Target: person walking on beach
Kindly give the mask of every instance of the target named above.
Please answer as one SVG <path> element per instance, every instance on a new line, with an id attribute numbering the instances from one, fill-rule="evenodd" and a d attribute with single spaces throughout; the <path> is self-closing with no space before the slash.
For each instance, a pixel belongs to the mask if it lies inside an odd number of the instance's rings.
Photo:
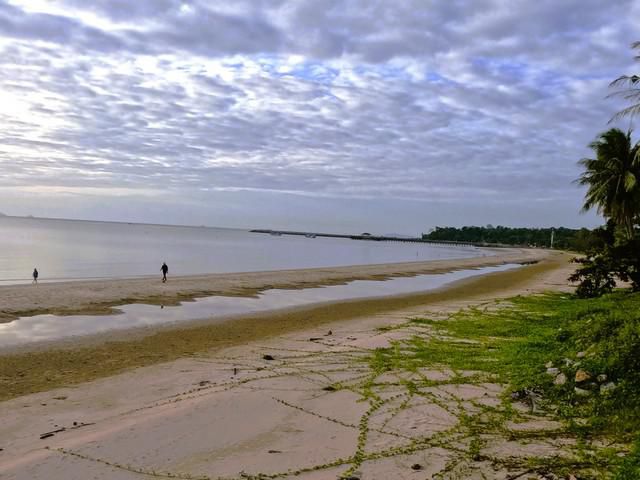
<path id="1" fill-rule="evenodd" d="M 37 269 L 38 268 L 34 268 L 33 273 L 32 272 L 33 279 L 32 284 L 37 284 L 39 273 Z"/>
<path id="2" fill-rule="evenodd" d="M 166 263 L 163 262 L 161 269 L 161 271 L 163 275 L 162 281 L 164 284 L 167 280 L 168 267 Z"/>

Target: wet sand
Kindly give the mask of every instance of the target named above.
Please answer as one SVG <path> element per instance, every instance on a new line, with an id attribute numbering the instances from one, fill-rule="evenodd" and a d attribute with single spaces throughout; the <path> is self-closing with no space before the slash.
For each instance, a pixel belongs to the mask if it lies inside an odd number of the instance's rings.
<path id="1" fill-rule="evenodd" d="M 449 271 L 512 263 L 535 261 L 545 257 L 547 252 L 540 250 L 518 249 L 494 249 L 491 256 L 462 259 L 343 267 L 226 274 L 216 274 L 201 276 L 169 277 L 168 283 L 161 283 L 160 276 L 147 278 L 103 280 L 80 282 L 43 283 L 36 285 L 0 286 L 0 322 L 12 320 L 19 317 L 48 313 L 60 315 L 83 314 L 102 314 L 113 313 L 113 306 L 138 303 L 173 305 L 186 300 L 214 295 L 251 296 L 267 289 L 296 289 L 339 284 L 355 280 L 382 280 L 390 277 L 449 272 Z"/>
<path id="2" fill-rule="evenodd" d="M 371 372 L 362 360 L 375 349 L 416 333 L 411 327 L 401 327 L 409 316 L 442 316 L 469 305 L 492 305 L 496 299 L 549 290 L 568 289 L 566 279 L 572 268 L 565 254 L 549 253 L 539 263 L 519 269 L 467 279 L 440 290 L 422 294 L 339 303 L 223 323 L 160 331 L 150 336 L 96 346 L 2 357 L 0 376 L 6 398 L 22 396 L 0 403 L 0 471 L 10 480 L 86 478 L 133 479 L 145 476 L 168 478 L 271 478 L 334 479 L 349 473 L 364 479 L 427 478 L 438 473 L 444 478 L 504 478 L 524 472 L 513 468 L 513 458 L 561 453 L 564 439 L 544 435 L 518 440 L 517 431 L 552 432 L 555 425 L 532 418 L 513 427 L 507 438 L 489 436 L 475 459 L 466 452 L 474 448 L 461 420 L 480 405 L 497 406 L 504 387 L 489 380 L 460 380 L 474 372 L 426 371 L 416 373 L 434 383 L 418 396 L 406 390 L 402 372 Z M 328 388 L 338 383 L 344 386 L 337 392 Z"/>
<path id="3" fill-rule="evenodd" d="M 422 293 L 330 303 L 236 317 L 227 321 L 205 321 L 183 322 L 162 326 L 108 332 L 95 335 L 0 351 L 0 377 L 3 387 L 0 391 L 0 400 L 30 393 L 87 381 L 121 372 L 129 369 L 177 359 L 185 356 L 198 355 L 258 339 L 263 339 L 324 324 L 446 300 L 487 294 L 506 285 L 519 285 L 566 262 L 567 256 L 561 253 L 538 251 L 525 251 L 509 257 L 508 262 L 540 260 L 537 264 L 510 271 L 470 278 L 451 284 L 444 288 Z M 406 264 L 403 271 L 400 265 L 383 265 L 382 270 L 402 275 L 436 266 Z M 282 273 L 281 278 L 308 276 L 317 280 L 321 274 L 326 281 L 327 272 L 293 271 Z M 355 267 L 346 271 L 341 271 L 332 275 L 353 275 Z M 506 261 L 507 254 L 491 261 Z M 69 284 L 61 284 L 57 287 L 68 289 Z M 368 272 L 379 271 L 367 266 Z"/>

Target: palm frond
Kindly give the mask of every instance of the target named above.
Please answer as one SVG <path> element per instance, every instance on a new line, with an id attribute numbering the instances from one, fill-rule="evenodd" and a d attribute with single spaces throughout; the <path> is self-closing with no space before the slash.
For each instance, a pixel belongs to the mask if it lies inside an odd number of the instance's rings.
<path id="1" fill-rule="evenodd" d="M 623 75 L 612 81 L 609 85 L 610 88 L 618 87 L 622 85 L 626 86 L 627 85 L 632 86 L 640 83 L 640 76 L 636 75 Z"/>
<path id="2" fill-rule="evenodd" d="M 609 120 L 609 124 L 615 121 L 619 120 L 624 117 L 633 117 L 636 115 L 640 114 L 640 102 L 639 104 L 633 105 L 622 110 L 618 112 Z"/>
<path id="3" fill-rule="evenodd" d="M 618 112 L 610 119 L 608 123 L 611 123 L 625 117 L 631 117 L 631 118 L 640 113 L 640 89 L 635 87 L 640 86 L 640 75 L 636 74 L 632 75 L 622 75 L 610 83 L 609 88 L 620 88 L 629 87 L 616 92 L 614 92 L 606 97 L 618 96 L 635 103 L 628 107 Z M 631 48 L 640 50 L 640 41 L 636 41 L 631 44 Z M 636 55 L 634 59 L 640 62 L 640 55 Z"/>
<path id="4" fill-rule="evenodd" d="M 587 188 L 582 208 L 583 212 L 594 209 L 599 213 L 621 225 L 628 225 L 630 220 L 640 215 L 640 143 L 632 143 L 631 130 L 625 131 L 618 128 L 612 128 L 600 134 L 589 146 L 595 154 L 595 158 L 582 158 L 578 163 L 583 169 L 582 173 L 573 183 Z"/>

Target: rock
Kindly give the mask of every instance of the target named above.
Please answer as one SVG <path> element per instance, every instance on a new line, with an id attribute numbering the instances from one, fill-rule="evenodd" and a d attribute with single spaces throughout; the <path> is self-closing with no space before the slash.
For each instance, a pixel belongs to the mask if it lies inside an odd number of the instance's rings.
<path id="1" fill-rule="evenodd" d="M 314 342 L 319 341 L 322 339 L 319 337 L 311 337 L 310 336 L 309 341 Z"/>
<path id="2" fill-rule="evenodd" d="M 547 368 L 546 373 L 553 376 L 558 375 L 560 372 L 559 368 L 553 367 L 549 368 Z"/>
<path id="3" fill-rule="evenodd" d="M 575 377 L 575 379 L 576 383 L 580 383 L 588 380 L 591 379 L 591 375 L 587 372 L 584 370 L 580 369 L 576 372 Z"/>
<path id="4" fill-rule="evenodd" d="M 276 359 L 272 356 L 273 355 L 268 354 L 266 354 L 262 356 L 263 360 L 272 361 Z"/>
<path id="5" fill-rule="evenodd" d="M 613 382 L 609 382 L 600 386 L 600 393 L 603 394 L 607 394 L 611 392 L 616 389 L 616 384 Z"/>
<path id="6" fill-rule="evenodd" d="M 519 391 L 512 392 L 511 395 L 511 399 L 515 401 L 517 400 L 521 400 L 525 398 L 526 398 L 526 394 L 524 390 L 517 390 Z"/>
<path id="7" fill-rule="evenodd" d="M 423 468 L 421 464 L 416 463 L 411 466 L 411 469 L 417 471 L 422 469 Z"/>
<path id="8" fill-rule="evenodd" d="M 557 385 L 564 385 L 567 381 L 567 376 L 563 373 L 559 373 L 554 380 L 554 384 Z"/>
<path id="9" fill-rule="evenodd" d="M 330 392 L 336 391 L 337 390 L 335 386 L 331 385 L 330 385 L 323 387 L 323 389 L 322 390 Z"/>
<path id="10" fill-rule="evenodd" d="M 581 351 L 576 354 L 577 359 L 578 358 L 584 358 L 586 356 L 586 352 L 582 351 Z"/>
<path id="11" fill-rule="evenodd" d="M 597 376 L 597 380 L 599 383 L 603 383 L 606 382 L 607 378 L 607 375 L 605 374 L 600 374 Z"/>
<path id="12" fill-rule="evenodd" d="M 276 450 L 268 450 L 268 453 L 271 454 L 277 454 L 282 453 L 282 451 Z"/>
<path id="13" fill-rule="evenodd" d="M 588 390 L 583 389 L 581 388 L 575 387 L 574 390 L 575 394 L 580 397 L 587 397 L 591 395 L 593 393 Z"/>
<path id="14" fill-rule="evenodd" d="M 331 336 L 332 334 L 332 330 L 329 330 L 325 336 Z"/>
<path id="15" fill-rule="evenodd" d="M 554 362 L 550 361 L 545 364 L 545 368 L 551 368 L 553 367 L 553 363 Z"/>

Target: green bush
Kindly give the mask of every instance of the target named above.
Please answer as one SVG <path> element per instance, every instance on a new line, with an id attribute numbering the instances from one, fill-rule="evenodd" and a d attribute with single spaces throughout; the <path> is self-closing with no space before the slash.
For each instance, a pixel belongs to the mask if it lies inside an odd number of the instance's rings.
<path id="1" fill-rule="evenodd" d="M 622 239 L 617 236 L 616 226 L 610 221 L 606 227 L 594 230 L 593 234 L 598 240 L 584 257 L 574 259 L 575 263 L 582 265 L 576 272 L 569 277 L 569 281 L 578 282 L 576 293 L 580 298 L 594 298 L 612 292 L 616 285 L 616 279 L 629 283 L 634 291 L 640 290 L 640 239 L 636 238 L 629 240 Z"/>

